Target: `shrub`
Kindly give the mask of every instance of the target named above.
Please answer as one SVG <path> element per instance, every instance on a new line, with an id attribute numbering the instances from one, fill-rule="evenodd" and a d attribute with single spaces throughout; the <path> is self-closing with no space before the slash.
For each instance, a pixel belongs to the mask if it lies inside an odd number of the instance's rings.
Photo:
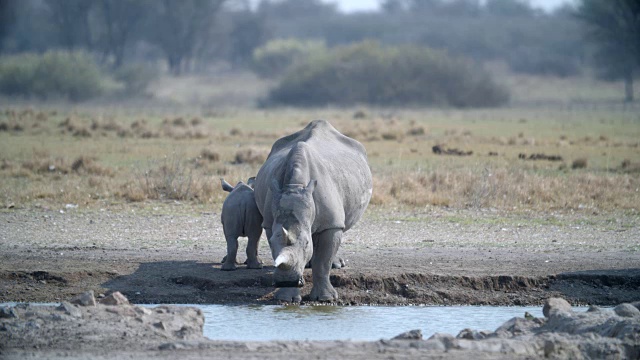
<path id="1" fill-rule="evenodd" d="M 104 90 L 104 77 L 90 55 L 80 52 L 50 51 L 42 55 L 27 54 L 7 56 L 0 58 L 0 92 L 7 95 L 32 96 L 41 98 L 62 97 L 74 101 L 86 100 L 101 95 Z"/>
<path id="2" fill-rule="evenodd" d="M 450 57 L 446 53 L 426 48 L 412 46 L 394 47 L 384 47 L 374 42 L 369 41 L 342 47 L 338 47 L 326 53 L 317 54 L 295 65 L 284 77 L 280 84 L 270 92 L 268 102 L 272 104 L 280 104 L 304 106 L 314 106 L 331 104 L 348 105 L 363 103 L 375 105 L 428 105 L 462 107 L 481 107 L 502 105 L 508 101 L 508 94 L 506 90 L 494 82 L 488 73 L 464 59 Z"/>
<path id="3" fill-rule="evenodd" d="M 150 83 L 158 78 L 158 72 L 151 67 L 140 64 L 129 64 L 121 67 L 114 72 L 114 78 L 125 86 L 125 93 L 128 95 L 143 95 Z"/>
<path id="4" fill-rule="evenodd" d="M 194 196 L 194 191 L 196 188 L 196 181 L 193 176 L 193 168 L 185 158 L 175 153 L 170 156 L 166 156 L 160 161 L 151 161 L 145 169 L 138 169 L 137 175 L 139 188 L 146 199 L 152 199 L 191 200 Z M 127 196 L 135 200 L 135 196 Z"/>
<path id="5" fill-rule="evenodd" d="M 305 41 L 293 39 L 276 39 L 255 50 L 253 54 L 252 65 L 253 70 L 261 77 L 270 78 L 278 77 L 282 75 L 294 64 L 316 54 L 328 51 L 323 41 L 315 41 L 309 40 Z"/>
<path id="6" fill-rule="evenodd" d="M 248 148 L 237 151 L 234 160 L 234 164 L 263 164 L 267 157 L 268 157 L 269 151 L 265 149 L 252 148 Z"/>
<path id="7" fill-rule="evenodd" d="M 585 158 L 576 158 L 572 163 L 572 169 L 582 169 L 587 167 L 588 160 Z"/>

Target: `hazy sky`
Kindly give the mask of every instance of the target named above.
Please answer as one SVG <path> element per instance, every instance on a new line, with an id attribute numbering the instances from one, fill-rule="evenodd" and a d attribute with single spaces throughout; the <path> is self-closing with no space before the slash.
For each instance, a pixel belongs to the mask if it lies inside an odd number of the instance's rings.
<path id="1" fill-rule="evenodd" d="M 378 7 L 380 0 L 324 0 L 324 1 L 333 3 L 337 3 L 340 9 L 346 12 L 354 11 L 367 10 L 372 10 Z M 570 2 L 572 0 L 530 0 L 530 4 L 531 4 L 535 7 L 541 7 L 548 10 L 557 7 L 557 6 L 566 2 Z"/>

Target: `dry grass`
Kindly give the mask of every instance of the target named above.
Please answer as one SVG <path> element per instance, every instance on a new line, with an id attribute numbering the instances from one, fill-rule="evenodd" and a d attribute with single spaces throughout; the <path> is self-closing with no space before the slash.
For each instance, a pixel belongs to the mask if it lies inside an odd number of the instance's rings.
<path id="1" fill-rule="evenodd" d="M 493 208 L 514 211 L 619 211 L 636 211 L 639 203 L 640 120 L 635 113 L 622 111 L 438 110 L 383 110 L 375 109 L 271 110 L 201 111 L 160 114 L 142 111 L 124 115 L 99 108 L 81 111 L 8 108 L 0 112 L 0 148 L 0 203 L 25 207 L 38 206 L 59 207 L 70 202 L 92 208 L 132 202 L 179 201 L 209 206 L 221 203 L 226 195 L 217 185 L 219 176 L 237 180 L 254 177 L 276 138 L 298 130 L 312 119 L 326 118 L 342 132 L 361 141 L 367 149 L 374 178 L 373 206 L 383 207 L 408 207 Z M 446 148 L 474 151 L 470 156 L 436 155 L 431 150 L 436 143 Z M 519 154 L 561 155 L 563 161 L 519 159 Z M 362 112 L 366 116 L 354 118 L 356 112 Z"/>

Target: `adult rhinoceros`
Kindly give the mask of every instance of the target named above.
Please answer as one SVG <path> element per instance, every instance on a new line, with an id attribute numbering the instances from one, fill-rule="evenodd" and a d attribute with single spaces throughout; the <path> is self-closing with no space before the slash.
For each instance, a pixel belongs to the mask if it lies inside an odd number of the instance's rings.
<path id="1" fill-rule="evenodd" d="M 276 293 L 276 299 L 291 302 L 301 302 L 299 287 L 304 285 L 303 271 L 307 262 L 312 261 L 312 272 L 313 286 L 310 296 L 311 300 L 329 301 L 336 300 L 339 296 L 329 281 L 329 273 L 343 234 L 359 220 L 368 205 L 372 192 L 372 177 L 367 161 L 366 151 L 362 144 L 340 133 L 327 121 L 317 120 L 310 123 L 302 130 L 280 139 L 275 142 L 266 161 L 257 174 L 255 185 L 255 196 L 258 207 L 263 216 L 263 223 L 275 262 L 274 283 L 279 289 Z"/>

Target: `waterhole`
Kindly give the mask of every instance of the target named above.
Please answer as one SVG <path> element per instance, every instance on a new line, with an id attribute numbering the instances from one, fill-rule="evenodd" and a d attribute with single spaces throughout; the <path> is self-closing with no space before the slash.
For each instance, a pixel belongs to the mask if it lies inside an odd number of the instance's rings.
<path id="1" fill-rule="evenodd" d="M 271 305 L 259 306 L 193 305 L 202 309 L 205 315 L 204 336 L 216 340 L 265 341 L 276 340 L 357 340 L 368 341 L 391 338 L 403 332 L 420 328 L 425 339 L 437 332 L 456 335 L 465 328 L 493 331 L 512 317 L 524 317 L 525 311 L 536 317 L 542 317 L 542 307 L 451 306 L 442 307 L 422 306 L 401 307 L 383 306 L 281 306 Z"/>
<path id="2" fill-rule="evenodd" d="M 205 315 L 204 336 L 214 340 L 247 341 L 296 340 L 339 340 L 372 341 L 391 338 L 409 330 L 420 329 L 425 339 L 436 333 L 447 333 L 455 336 L 465 328 L 494 331 L 505 322 L 514 317 L 524 317 L 526 311 L 534 317 L 542 317 L 542 307 L 458 306 L 409 306 L 405 307 L 383 306 L 289 306 L 267 305 L 202 305 L 162 304 L 167 305 L 199 307 Z M 586 307 L 573 306 L 573 311 L 586 311 Z M 31 305 L 57 305 L 57 303 L 31 303 Z M 2 303 L 0 306 L 13 306 L 18 303 Z M 160 305 L 141 305 L 152 308 Z"/>

